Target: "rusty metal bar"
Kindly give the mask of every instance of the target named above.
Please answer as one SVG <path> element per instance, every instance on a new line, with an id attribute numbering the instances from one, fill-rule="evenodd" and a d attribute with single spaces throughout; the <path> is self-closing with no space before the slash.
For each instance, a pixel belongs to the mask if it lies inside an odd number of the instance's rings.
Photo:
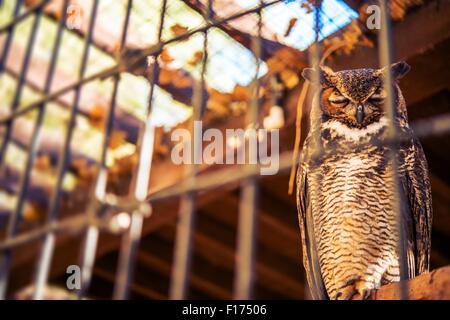
<path id="1" fill-rule="evenodd" d="M 210 22 L 203 26 L 196 28 L 164 41 L 160 41 L 156 44 L 149 47 L 143 50 L 129 61 L 123 62 L 79 80 L 76 82 L 51 93 L 48 95 L 16 111 L 11 115 L 0 117 L 0 125 L 4 125 L 14 118 L 25 114 L 37 108 L 44 103 L 54 100 L 60 96 L 78 87 L 98 79 L 105 79 L 121 72 L 132 70 L 137 67 L 138 62 L 147 57 L 157 55 L 165 45 L 184 40 L 195 34 L 209 29 L 239 18 L 246 15 L 253 13 L 283 1 L 284 0 L 274 0 L 254 8 L 231 15 L 228 17 Z"/>
<path id="2" fill-rule="evenodd" d="M 399 167 L 397 158 L 399 150 L 399 145 L 396 141 L 399 134 L 398 124 L 396 118 L 396 113 L 394 99 L 395 94 L 393 85 L 394 81 L 392 75 L 390 66 L 392 62 L 393 52 L 391 29 L 388 5 L 386 0 L 380 0 L 379 3 L 381 11 L 381 28 L 379 32 L 379 59 L 381 67 L 385 67 L 384 78 L 384 87 L 386 91 L 386 97 L 385 104 L 388 120 L 388 136 L 390 140 L 394 141 L 390 146 L 389 156 L 392 162 L 391 166 L 393 174 L 393 184 L 392 193 L 394 197 L 393 209 L 397 214 L 397 224 L 399 239 L 398 248 L 400 276 L 400 280 L 404 280 L 408 279 L 406 242 L 404 226 L 403 211 L 401 196 L 400 182 L 398 174 Z M 399 295 L 402 300 L 408 300 L 408 291 L 406 281 L 401 281 L 399 288 Z"/>
<path id="3" fill-rule="evenodd" d="M 27 158 L 22 180 L 20 184 L 19 195 L 17 201 L 16 207 L 13 213 L 13 217 L 21 217 L 25 204 L 26 196 L 28 192 L 33 164 L 38 152 L 38 147 L 40 139 L 41 128 L 46 108 L 45 105 L 38 109 L 38 112 L 30 143 L 27 149 Z M 58 57 L 65 21 L 66 13 L 66 9 L 68 5 L 68 0 L 64 0 L 61 16 L 62 18 L 59 23 L 50 59 L 50 64 L 48 69 L 43 91 L 44 95 L 49 93 L 52 83 Z"/>
<path id="4" fill-rule="evenodd" d="M 24 84 L 28 69 L 39 25 L 42 12 L 38 10 L 35 16 L 26 47 L 26 51 L 24 56 L 15 94 L 11 106 L 11 112 L 14 112 L 18 108 L 20 101 Z M 4 299 L 6 295 L 9 272 L 11 261 L 12 253 L 9 249 L 8 251 L 3 252 L 0 259 L 0 299 Z M 0 167 L 2 166 L 11 136 L 12 132 L 14 119 L 5 124 L 6 126 L 0 150 Z M 6 233 L 6 237 L 7 239 L 15 235 L 20 218 L 16 210 L 9 218 Z M 2 68 L 7 60 L 10 46 L 12 41 L 12 35 L 9 39 L 9 33 L 8 35 L 7 42 L 2 55 Z M 16 3 L 14 14 L 17 14 L 16 8 L 21 5 Z"/>
<path id="5" fill-rule="evenodd" d="M 63 149 L 61 158 L 58 164 L 57 179 L 55 187 L 52 194 L 47 217 L 47 222 L 50 223 L 58 218 L 59 213 L 60 200 L 62 193 L 62 185 L 63 181 L 71 155 L 70 145 L 72 140 L 73 134 L 75 128 L 81 94 L 81 86 L 78 86 L 75 91 L 75 97 L 69 120 Z M 45 237 L 42 250 L 38 262 L 35 278 L 36 283 L 35 286 L 34 299 L 41 299 L 46 285 L 53 255 L 56 238 L 55 233 L 48 233 Z M 92 6 L 87 36 L 85 41 L 85 45 L 79 71 L 79 79 L 83 78 L 85 74 L 88 62 L 90 48 L 92 40 L 98 6 L 98 0 L 94 0 Z"/>
<path id="6" fill-rule="evenodd" d="M 151 69 L 149 82 L 150 88 L 147 115 L 144 128 L 140 130 L 137 144 L 139 152 L 138 166 L 133 175 L 132 180 L 132 185 L 130 197 L 139 202 L 144 202 L 147 196 L 153 155 L 155 128 L 152 122 L 152 111 L 154 92 L 154 88 L 156 81 L 156 58 L 160 51 L 156 51 L 151 54 L 154 58 L 153 64 L 149 66 Z M 113 297 L 115 299 L 127 299 L 129 290 L 129 285 L 132 280 L 134 264 L 142 230 L 143 219 L 145 215 L 150 213 L 150 208 L 144 207 L 134 210 L 131 214 L 131 223 L 128 231 L 122 239 Z M 164 26 L 167 4 L 167 0 L 162 0 L 162 4 L 158 32 L 158 43 L 160 43 Z"/>
<path id="7" fill-rule="evenodd" d="M 235 266 L 234 289 L 233 298 L 239 300 L 247 300 L 253 298 L 255 275 L 256 243 L 257 239 L 258 200 L 259 194 L 259 176 L 253 176 L 242 180 L 241 189 L 241 193 L 239 205 L 238 227 L 237 238 L 237 249 Z M 253 83 L 252 99 L 250 105 L 247 115 L 247 129 L 258 129 L 259 107 L 259 91 L 260 87 L 259 78 L 261 50 L 262 12 L 257 10 L 258 20 L 258 35 L 252 38 L 253 50 L 256 68 Z M 257 154 L 251 154 L 258 151 L 253 148 L 249 147 L 248 159 L 257 159 Z M 264 2 L 260 1 L 260 7 Z M 250 163 L 245 166 L 251 166 Z M 245 141 L 243 143 L 245 149 Z"/>
<path id="8" fill-rule="evenodd" d="M 176 232 L 176 236 L 174 248 L 174 261 L 172 265 L 171 281 L 170 285 L 169 294 L 170 299 L 178 300 L 187 298 L 187 291 L 189 283 L 189 272 L 190 274 L 194 230 L 195 226 L 195 221 L 196 193 L 189 192 L 181 196 Z M 201 150 L 202 138 L 200 135 L 201 130 L 195 130 L 196 121 L 201 121 L 202 115 L 206 107 L 206 100 L 203 94 L 206 88 L 205 75 L 207 66 L 208 52 L 208 30 L 205 30 L 203 34 L 204 39 L 203 44 L 200 83 L 195 82 L 192 103 L 194 109 L 193 114 L 191 131 L 193 143 L 193 162 L 189 167 L 188 175 L 195 181 L 196 175 L 198 171 L 197 160 L 202 158 Z M 204 17 L 206 24 L 211 17 L 212 0 L 208 0 Z"/>
<path id="9" fill-rule="evenodd" d="M 318 117 L 322 113 L 319 98 L 321 90 L 320 79 L 320 67 L 322 52 L 322 46 L 319 40 L 322 27 L 321 14 L 322 16 L 322 0 L 314 0 L 314 41 L 308 50 L 309 65 L 314 68 L 313 79 L 310 84 L 312 90 L 309 98 L 311 102 L 311 117 Z M 320 134 L 320 130 L 318 121 L 311 121 L 311 126 L 310 130 L 314 147 L 313 154 L 310 156 L 317 159 L 324 157 L 324 149 L 321 142 Z M 313 180 L 312 185 L 316 186 L 320 196 L 322 193 L 322 179 L 316 175 L 310 175 L 309 179 Z M 311 224 L 307 230 L 311 239 L 315 239 L 315 228 L 314 221 L 311 221 Z M 312 242 L 313 249 L 311 253 L 314 261 L 319 261 L 317 249 L 315 242 Z M 316 278 L 313 280 L 317 283 L 322 283 L 322 281 L 319 277 L 321 273 L 319 269 L 312 272 Z M 326 299 L 326 296 L 310 296 L 314 299 Z"/>
<path id="10" fill-rule="evenodd" d="M 88 219 L 94 221 L 97 215 L 98 206 L 98 202 L 103 202 L 106 194 L 108 169 L 106 163 L 107 152 L 110 141 L 111 134 L 114 126 L 114 121 L 117 95 L 120 78 L 120 73 L 113 76 L 113 88 L 109 111 L 107 116 L 103 142 L 99 164 L 99 169 L 95 181 L 95 189 L 90 199 L 90 203 L 87 210 Z M 80 256 L 82 274 L 81 287 L 77 294 L 79 298 L 83 297 L 87 292 L 89 288 L 95 260 L 95 255 L 98 242 L 99 232 L 99 227 L 92 223 L 85 232 L 82 249 Z M 122 31 L 120 45 L 122 51 L 126 44 L 127 35 L 129 24 L 133 0 L 128 0 Z"/>
<path id="11" fill-rule="evenodd" d="M 0 60 L 0 72 L 1 74 L 4 70 L 8 57 L 11 44 L 14 36 L 15 24 L 13 24 L 8 28 L 9 32 L 6 37 L 3 47 L 2 54 Z M 17 0 L 13 12 L 13 20 L 17 18 L 19 15 L 20 10 L 21 6 L 23 0 Z"/>

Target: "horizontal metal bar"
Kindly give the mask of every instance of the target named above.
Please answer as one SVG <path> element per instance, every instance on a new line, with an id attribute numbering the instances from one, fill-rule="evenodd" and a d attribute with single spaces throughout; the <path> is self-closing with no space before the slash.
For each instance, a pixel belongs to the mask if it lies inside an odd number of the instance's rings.
<path id="1" fill-rule="evenodd" d="M 169 187 L 148 196 L 147 201 L 152 202 L 156 202 L 179 196 L 187 192 L 192 192 L 205 191 L 222 187 L 242 179 L 260 174 L 259 169 L 263 166 L 259 165 L 255 165 L 251 170 L 240 170 L 231 177 L 230 172 L 235 171 L 234 168 L 224 169 L 196 177 L 196 184 L 192 184 L 187 178 L 174 186 Z M 0 251 L 9 248 L 20 246 L 40 238 L 48 232 L 59 232 L 66 231 L 70 233 L 85 229 L 88 224 L 94 224 L 108 231 L 108 225 L 104 219 L 89 222 L 89 218 L 83 213 L 69 218 L 44 225 L 25 234 L 18 235 L 0 243 Z M 425 120 L 416 121 L 411 125 L 418 138 L 423 138 L 435 135 L 445 134 L 450 132 L 450 114 L 445 114 Z M 292 152 L 287 152 L 280 155 L 279 167 L 279 171 L 283 172 L 290 169 Z M 118 198 L 117 206 L 121 207 L 122 200 L 126 205 L 125 199 Z"/>
<path id="2" fill-rule="evenodd" d="M 78 214 L 73 217 L 58 221 L 51 222 L 27 232 L 15 236 L 5 240 L 0 243 L 0 251 L 2 251 L 24 245 L 28 243 L 33 242 L 42 238 L 49 233 L 62 233 L 60 232 L 76 233 L 80 232 L 86 228 L 90 224 L 93 222 L 87 218 L 85 214 Z"/>

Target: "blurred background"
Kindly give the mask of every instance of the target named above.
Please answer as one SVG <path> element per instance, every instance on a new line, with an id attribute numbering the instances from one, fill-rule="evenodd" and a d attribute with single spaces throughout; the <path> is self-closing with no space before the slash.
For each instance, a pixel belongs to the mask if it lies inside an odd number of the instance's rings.
<path id="1" fill-rule="evenodd" d="M 297 132 L 304 138 L 308 128 L 308 106 L 297 108 L 304 82 L 299 75 L 308 64 L 308 50 L 315 39 L 314 1 L 262 1 L 260 33 L 258 27 L 257 0 L 214 0 L 209 11 L 207 0 L 168 0 L 160 40 L 167 44 L 152 51 L 159 42 L 158 33 L 163 0 L 134 0 L 130 8 L 126 40 L 122 40 L 128 0 L 99 0 L 96 9 L 93 0 L 48 1 L 28 0 L 2 0 L 0 8 L 0 114 L 2 142 L 0 165 L 0 224 L 2 241 L 39 230 L 49 221 L 63 221 L 86 214 L 97 182 L 105 133 L 113 101 L 115 108 L 104 165 L 107 173 L 106 191 L 117 196 L 128 195 L 139 160 L 139 137 L 147 117 L 150 88 L 153 86 L 151 122 L 154 138 L 149 193 L 150 197 L 179 184 L 189 175 L 189 170 L 172 162 L 170 153 L 175 143 L 170 140 L 172 130 L 189 127 L 193 115 L 194 93 L 200 91 L 204 101 L 203 126 L 221 130 L 246 127 L 246 113 L 251 107 L 253 84 L 256 78 L 259 85 L 258 123 L 268 130 L 280 129 L 281 160 L 290 159 Z M 413 69 L 400 83 L 407 102 L 410 122 L 424 121 L 450 112 L 450 69 L 448 63 L 450 48 L 450 2 L 445 0 L 393 0 L 389 2 L 395 60 L 406 60 Z M 303 268 L 295 196 L 288 194 L 290 171 L 286 165 L 280 173 L 254 180 L 260 192 L 255 205 L 257 234 L 254 267 L 255 274 L 254 299 L 303 299 L 308 297 Z M 243 201 L 240 179 L 212 189 L 198 192 L 196 199 L 196 222 L 192 237 L 192 267 L 189 273 L 187 299 L 232 299 L 237 256 L 239 208 Z M 180 199 L 176 197 L 152 202 L 152 215 L 144 220 L 128 297 L 132 299 L 168 299 L 171 279 Z M 377 30 L 368 30 L 366 7 L 376 2 L 361 0 L 324 0 L 321 4 L 318 40 L 327 56 L 324 63 L 336 70 L 364 67 L 378 67 Z M 434 214 L 431 264 L 433 269 L 450 264 L 450 134 L 438 134 L 421 139 L 429 163 L 432 186 Z M 110 222 L 107 232 L 101 232 L 95 254 L 91 285 L 85 295 L 94 299 L 110 299 L 115 285 L 123 230 L 115 231 Z M 44 297 L 75 297 L 66 289 L 67 265 L 79 264 L 84 234 L 78 229 L 70 227 L 57 232 Z M 13 248 L 11 262 L 3 275 L 7 274 L 6 297 L 26 299 L 32 296 L 37 261 L 42 257 L 42 234 Z M 55 216 L 48 219 L 54 195 L 74 103 L 78 106 L 61 184 L 62 188 Z M 51 94 L 93 75 L 93 80 L 81 86 L 77 97 L 77 87 L 49 100 L 42 115 L 36 106 Z M 201 164 L 197 167 L 200 176 L 228 169 L 227 173 L 234 176 L 240 167 Z M 97 76 L 119 63 L 122 67 L 114 101 L 115 76 Z M 204 32 L 185 34 L 204 26 L 207 14 L 213 26 L 207 29 L 207 56 L 203 52 Z M 34 104 L 35 108 L 7 121 L 8 115 Z M 194 88 L 201 78 L 204 67 L 205 87 Z M 62 18 L 64 26 L 59 43 L 55 45 Z M 30 145 L 40 122 L 35 149 Z M 261 45 L 258 59 L 254 57 L 255 43 Z M 30 14 L 12 24 L 14 19 L 30 10 Z M 17 221 L 15 231 L 10 228 L 14 213 Z M 217 22 L 240 13 L 245 13 L 232 20 Z M 142 59 L 146 52 L 158 52 L 150 58 Z M 90 25 L 94 7 L 96 16 L 90 33 Z M 125 230 L 129 224 L 129 216 L 122 219 Z M 53 79 L 48 81 L 48 71 L 52 69 Z M 60 48 L 55 58 L 54 47 Z"/>

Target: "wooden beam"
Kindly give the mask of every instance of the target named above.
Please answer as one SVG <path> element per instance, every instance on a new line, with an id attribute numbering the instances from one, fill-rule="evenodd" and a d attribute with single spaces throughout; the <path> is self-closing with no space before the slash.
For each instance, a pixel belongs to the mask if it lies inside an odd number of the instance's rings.
<path id="1" fill-rule="evenodd" d="M 140 285 L 139 283 L 133 282 L 130 287 L 131 291 L 149 299 L 156 300 L 164 300 L 168 298 L 166 296 L 153 289 L 149 287 Z M 115 280 L 115 275 L 111 271 L 101 268 L 94 268 L 93 273 L 94 277 L 98 277 L 103 279 L 114 284 Z"/>
<path id="2" fill-rule="evenodd" d="M 218 28 L 223 31 L 236 41 L 248 49 L 252 51 L 252 38 L 257 36 L 256 30 L 258 21 L 256 15 L 247 15 L 238 19 L 219 25 Z M 292 50 L 298 50 L 279 42 L 287 41 L 284 36 L 273 31 L 270 28 L 267 24 L 263 24 L 261 42 L 261 59 L 266 60 L 272 56 L 278 51 L 282 49 L 288 48 Z M 245 11 L 236 1 L 230 1 L 217 0 L 213 2 L 212 14 L 213 18 L 225 18 L 230 15 Z M 183 0 L 184 3 L 202 15 L 204 15 L 206 11 L 206 1 L 200 0 Z"/>
<path id="3" fill-rule="evenodd" d="M 411 280 L 407 280 L 408 292 L 408 296 L 410 300 L 450 300 L 450 265 L 419 276 Z M 375 291 L 372 294 L 369 299 L 374 300 L 396 300 L 400 299 L 399 290 L 399 283 L 391 283 L 393 284 L 386 285 Z M 357 295 L 352 299 L 357 300 L 361 298 Z"/>
<path id="4" fill-rule="evenodd" d="M 266 208 L 260 205 L 258 231 L 258 243 L 265 248 L 272 250 L 284 257 L 296 261 L 299 259 L 301 252 L 299 242 L 299 237 L 295 223 L 295 228 L 284 223 L 277 217 L 278 213 L 266 210 Z M 208 204 L 202 208 L 202 212 L 205 212 L 208 216 L 212 217 L 223 225 L 234 229 L 237 225 L 238 208 L 239 200 L 235 194 L 228 193 L 219 198 L 214 202 Z M 296 216 L 296 211 L 289 212 Z M 287 211 L 279 214 L 289 214 Z M 294 244 L 292 245 L 283 245 L 286 243 Z"/>
<path id="5" fill-rule="evenodd" d="M 190 276 L 190 285 L 194 288 L 204 293 L 208 296 L 214 299 L 231 299 L 231 292 L 218 285 L 205 277 L 205 272 L 211 271 L 204 268 L 202 273 L 195 272 L 194 268 Z M 153 245 L 153 250 L 151 253 L 143 250 L 139 250 L 138 257 L 138 263 L 141 263 L 147 266 L 151 269 L 156 269 L 161 273 L 166 274 L 170 276 L 172 268 L 171 259 L 166 259 L 162 258 L 155 253 L 156 248 Z M 173 250 L 169 250 L 168 253 L 171 254 Z M 197 268 L 201 266 L 197 264 Z M 172 249 L 172 246 L 169 246 L 169 248 Z"/>
<path id="6" fill-rule="evenodd" d="M 285 294 L 290 298 L 300 297 L 303 291 L 301 267 L 296 263 L 300 258 L 300 250 L 296 247 L 295 242 L 291 242 L 290 246 L 285 244 L 290 241 L 285 239 L 280 235 L 277 237 L 271 237 L 272 243 L 270 244 L 263 239 L 268 237 L 273 231 L 259 228 L 259 242 L 257 256 L 257 281 L 264 287 L 273 290 L 278 290 L 278 294 Z M 219 213 L 214 213 L 214 219 L 211 218 L 211 213 L 205 213 L 202 208 L 198 212 L 195 234 L 194 251 L 198 252 L 204 258 L 209 260 L 213 264 L 229 270 L 233 270 L 235 255 L 236 224 L 232 225 L 229 221 L 223 222 L 226 220 L 237 220 L 237 212 L 231 207 L 217 201 L 217 205 L 211 204 L 214 207 L 226 208 Z M 282 254 L 287 250 L 282 247 L 294 248 L 293 253 L 288 257 Z M 270 286 L 271 280 L 275 281 L 280 284 L 280 289 L 275 289 Z M 166 231 L 160 231 L 167 239 L 174 236 Z M 215 255 L 211 252 L 220 252 L 220 254 Z M 222 220 L 218 220 L 221 216 L 225 216 Z M 284 287 L 287 291 L 282 290 Z"/>
<path id="7" fill-rule="evenodd" d="M 418 9 L 407 14 L 404 20 L 399 22 L 394 23 L 392 30 L 393 41 L 394 45 L 394 60 L 407 60 L 411 57 L 432 48 L 436 44 L 450 37 L 450 19 L 447 18 L 450 14 L 450 2 L 434 0 L 428 2 Z M 343 55 L 337 56 L 328 64 L 337 70 L 356 68 L 365 68 L 369 67 L 378 68 L 378 49 L 359 46 L 349 55 Z"/>
<path id="8" fill-rule="evenodd" d="M 262 286 L 270 289 L 282 296 L 294 298 L 299 298 L 303 296 L 303 284 L 297 280 L 293 279 L 285 274 L 278 271 L 268 265 L 264 264 L 257 260 L 256 267 L 257 276 L 256 281 Z M 235 255 L 234 249 L 214 238 L 205 234 L 201 230 L 196 230 L 194 237 L 194 244 L 195 250 L 199 252 L 203 258 L 211 263 L 228 270 L 233 270 Z M 158 233 L 162 235 L 167 239 L 171 239 L 171 235 L 164 231 Z M 276 282 L 277 286 L 273 286 Z"/>

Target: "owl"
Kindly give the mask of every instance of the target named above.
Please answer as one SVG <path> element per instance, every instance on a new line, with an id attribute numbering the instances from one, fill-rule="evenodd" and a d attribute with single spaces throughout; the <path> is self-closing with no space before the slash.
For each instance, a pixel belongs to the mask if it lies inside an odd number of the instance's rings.
<path id="1" fill-rule="evenodd" d="M 420 143 L 409 126 L 405 101 L 397 81 L 411 69 L 405 62 L 398 62 L 388 67 L 394 79 L 393 87 L 396 123 L 401 137 L 396 155 L 398 181 L 393 176 L 391 141 L 388 137 L 388 120 L 384 105 L 386 92 L 383 82 L 385 69 L 358 69 L 335 72 L 327 66 L 320 66 L 318 72 L 310 68 L 303 69 L 302 76 L 311 82 L 315 71 L 320 75 L 317 80 L 319 91 L 315 93 L 315 99 L 319 99 L 318 108 L 311 111 L 311 127 L 303 146 L 297 177 L 297 204 L 303 251 L 303 262 L 313 299 L 350 299 L 358 292 L 364 300 L 368 298 L 373 290 L 385 284 L 400 281 L 398 210 L 394 210 L 395 200 L 394 185 L 397 181 L 401 211 L 404 245 L 406 249 L 408 278 L 428 271 L 429 267 L 432 212 L 430 184 L 426 159 Z"/>

